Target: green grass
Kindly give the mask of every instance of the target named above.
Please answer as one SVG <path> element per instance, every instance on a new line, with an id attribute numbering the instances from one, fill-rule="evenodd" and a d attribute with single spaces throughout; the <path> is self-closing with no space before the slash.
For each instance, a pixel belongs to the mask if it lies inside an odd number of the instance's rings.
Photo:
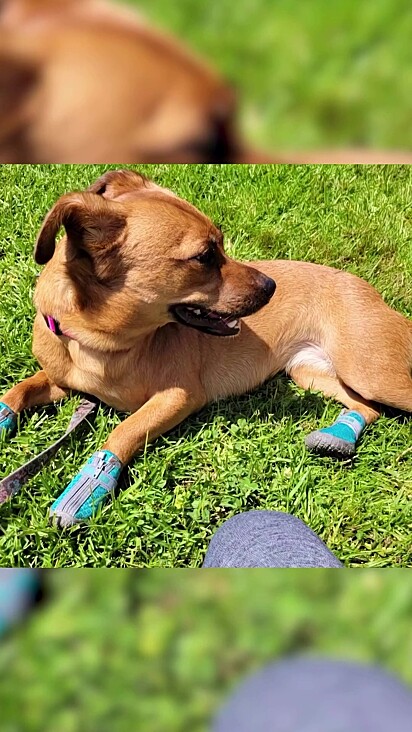
<path id="1" fill-rule="evenodd" d="M 312 654 L 377 664 L 412 685 L 412 623 L 412 575 L 401 571 L 354 573 L 323 571 L 276 571 L 138 572 L 132 571 L 104 572 L 70 571 L 48 573 L 48 603 L 14 634 L 0 642 L 0 700 L 2 732 L 128 732 L 133 729 L 148 732 L 207 732 L 214 712 L 240 680 L 268 662 L 295 654 Z"/>
<path id="2" fill-rule="evenodd" d="M 118 497 L 91 524 L 62 532 L 48 524 L 48 510 L 54 499 L 122 417 L 113 410 L 102 406 L 92 427 L 78 438 L 72 438 L 59 455 L 10 502 L 0 508 L 0 565 L 63 566 L 200 566 L 210 539 L 217 527 L 230 515 L 254 508 L 288 511 L 302 518 L 347 565 L 411 566 L 412 487 L 411 422 L 398 416 L 388 415 L 366 430 L 353 467 L 308 455 L 303 445 L 305 433 L 334 421 L 341 407 L 334 402 L 299 389 L 281 375 L 252 394 L 211 405 L 156 442 L 131 464 Z M 283 258 L 304 259 L 348 269 L 375 285 L 388 303 L 407 315 L 412 313 L 411 267 L 412 168 L 392 166 L 158 166 L 140 168 L 193 203 L 223 227 L 228 251 L 237 258 Z M 37 270 L 32 257 L 33 244 L 44 215 L 60 194 L 87 186 L 104 170 L 103 166 L 3 166 L 0 170 L 0 281 L 2 294 L 0 316 L 0 394 L 38 368 L 31 352 L 31 332 L 34 312 L 31 299 Z M 10 472 L 62 434 L 78 401 L 74 398 L 55 410 L 39 409 L 23 417 L 16 437 L 1 447 L 0 476 Z"/>
<path id="3" fill-rule="evenodd" d="M 366 146 L 378 148 L 412 148 L 411 102 L 412 64 L 412 10 L 409 0 L 377 0 L 365 3 L 343 0 L 313 0 L 307 3 L 300 0 L 216 0 L 212 2 L 205 0 L 132 0 L 134 4 L 159 26 L 170 31 L 214 65 L 239 91 L 242 125 L 249 139 L 273 149 L 321 148 L 325 146 Z"/>

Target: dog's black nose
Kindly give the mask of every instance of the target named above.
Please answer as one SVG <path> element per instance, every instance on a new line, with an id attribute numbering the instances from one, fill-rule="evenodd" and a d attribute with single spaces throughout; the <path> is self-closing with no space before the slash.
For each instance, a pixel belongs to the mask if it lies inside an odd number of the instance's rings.
<path id="1" fill-rule="evenodd" d="M 264 275 L 262 275 L 262 289 L 267 298 L 268 303 L 274 294 L 276 289 L 276 285 L 275 281 L 271 278 Z"/>

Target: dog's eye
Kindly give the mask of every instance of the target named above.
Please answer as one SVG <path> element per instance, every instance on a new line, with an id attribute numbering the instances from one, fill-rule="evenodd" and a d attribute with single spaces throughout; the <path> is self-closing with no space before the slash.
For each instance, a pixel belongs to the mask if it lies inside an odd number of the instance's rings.
<path id="1" fill-rule="evenodd" d="M 202 265 L 209 266 L 213 265 L 216 261 L 216 254 L 214 249 L 211 247 L 199 255 L 192 258 L 197 261 Z"/>

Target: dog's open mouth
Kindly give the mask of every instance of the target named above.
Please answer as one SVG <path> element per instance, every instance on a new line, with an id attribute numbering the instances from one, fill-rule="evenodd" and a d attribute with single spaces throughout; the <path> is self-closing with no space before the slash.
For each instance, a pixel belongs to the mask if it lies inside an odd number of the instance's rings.
<path id="1" fill-rule="evenodd" d="M 184 325 L 195 328 L 201 331 L 212 335 L 221 336 L 234 336 L 240 332 L 240 326 L 239 319 L 232 315 L 228 315 L 215 312 L 196 305 L 192 306 L 181 304 L 172 306 L 171 311 L 178 322 Z"/>

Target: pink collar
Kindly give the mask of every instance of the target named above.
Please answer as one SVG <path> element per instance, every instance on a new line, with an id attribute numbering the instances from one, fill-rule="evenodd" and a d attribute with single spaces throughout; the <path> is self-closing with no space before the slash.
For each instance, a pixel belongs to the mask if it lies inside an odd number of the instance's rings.
<path id="1" fill-rule="evenodd" d="M 65 336 L 70 338 L 71 336 L 67 333 L 61 330 L 59 322 L 51 316 L 44 316 L 45 321 L 48 328 L 57 336 Z"/>
<path id="2" fill-rule="evenodd" d="M 68 332 L 62 331 L 60 327 L 60 323 L 56 319 L 51 316 L 43 316 L 47 326 L 49 330 L 53 332 L 57 336 L 64 336 L 72 340 L 78 340 Z M 115 353 L 126 353 L 131 349 L 119 349 L 121 350 L 115 351 Z"/>

